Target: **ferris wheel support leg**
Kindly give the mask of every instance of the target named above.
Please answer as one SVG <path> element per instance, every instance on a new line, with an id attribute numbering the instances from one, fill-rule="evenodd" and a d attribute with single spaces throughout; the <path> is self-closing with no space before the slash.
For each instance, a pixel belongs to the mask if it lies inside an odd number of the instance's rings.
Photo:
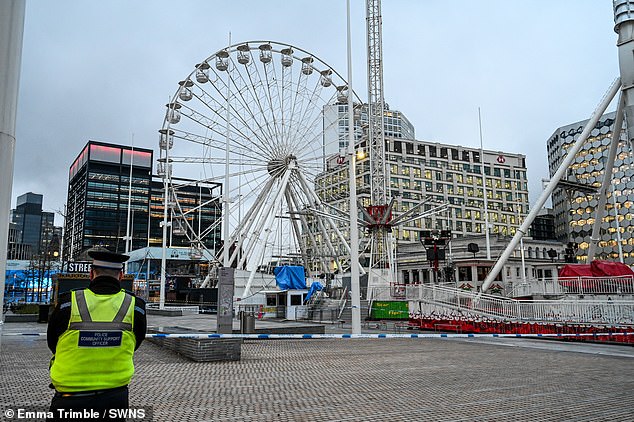
<path id="1" fill-rule="evenodd" d="M 272 214 L 271 211 L 273 206 L 279 199 L 279 191 L 269 205 L 267 205 L 265 196 L 263 196 L 261 201 L 256 205 L 257 209 L 253 216 L 253 220 L 249 227 L 249 231 L 244 231 L 249 234 L 251 226 L 255 226 L 254 232 L 252 233 L 250 237 L 242 239 L 241 245 L 247 243 L 240 260 L 238 265 L 238 269 L 244 266 L 248 259 L 254 252 L 257 248 L 258 244 L 262 243 L 262 239 L 260 239 L 260 233 L 265 228 L 270 227 L 269 220 Z M 266 238 L 264 242 L 266 245 Z"/>
<path id="2" fill-rule="evenodd" d="M 603 180 L 598 195 L 598 203 L 595 209 L 595 221 L 593 227 L 588 253 L 588 258 L 587 262 L 589 263 L 593 260 L 596 253 L 597 244 L 600 239 L 600 229 L 605 212 L 605 208 L 607 201 L 607 196 L 612 180 L 612 172 L 621 137 L 621 131 L 623 124 L 625 97 L 622 92 L 620 97 L 616 113 L 608 157 L 605 167 Z"/>
<path id="3" fill-rule="evenodd" d="M 264 203 L 264 199 L 272 186 L 274 179 L 270 179 L 264 188 L 257 197 L 254 205 L 249 210 L 244 218 L 245 224 L 238 226 L 233 234 L 230 238 L 230 245 L 237 241 L 237 246 L 231 256 L 229 262 L 233 262 L 236 258 L 244 243 L 244 236 L 239 235 L 249 231 L 253 224 L 259 211 Z M 240 268 L 241 264 L 237 267 Z M 241 259 L 241 260 L 243 264 L 243 259 Z"/>
<path id="4" fill-rule="evenodd" d="M 335 231 L 337 235 L 342 242 L 348 254 L 350 254 L 350 246 L 341 232 L 332 218 L 327 218 L 327 220 L 331 226 Z M 308 189 L 317 205 L 321 205 L 321 201 L 319 197 L 312 189 Z M 305 189 L 307 189 L 308 184 L 303 175 L 300 173 L 300 178 L 301 182 Z M 365 274 L 366 272 L 357 260 L 356 266 L 357 265 L 361 274 Z M 349 264 L 352 266 L 352 263 Z"/>
<path id="5" fill-rule="evenodd" d="M 264 223 L 255 230 L 254 235 L 255 240 L 253 243 L 254 247 L 258 242 L 262 229 L 265 229 L 267 233 L 266 238 L 262 247 L 259 259 L 255 262 L 260 262 L 264 255 L 266 243 L 271 230 L 275 214 L 272 210 L 275 205 L 279 203 L 282 192 L 286 191 L 291 174 L 296 168 L 294 164 L 290 163 L 282 179 L 280 188 L 271 202 L 267 206 L 262 215 L 264 217 L 262 221 Z M 252 268 L 249 278 L 242 296 L 243 300 L 250 292 L 251 286 L 257 269 L 257 265 Z"/>
<path id="6" fill-rule="evenodd" d="M 487 276 L 481 288 L 481 293 L 484 293 L 490 286 L 502 269 L 513 252 L 517 247 L 522 237 L 527 233 L 530 226 L 550 195 L 554 190 L 559 182 L 563 177 L 577 154 L 585 142 L 591 131 L 596 125 L 598 121 L 612 100 L 618 92 L 621 86 L 620 78 L 616 78 L 610 87 L 607 93 L 593 113 L 576 142 L 570 149 L 557 170 L 536 202 L 526 218 L 496 263 Z"/>
<path id="7" fill-rule="evenodd" d="M 319 242 L 317 242 L 313 233 L 304 214 L 299 212 L 298 215 L 305 233 L 308 236 L 311 246 L 312 244 L 315 250 L 319 250 L 320 246 L 321 246 Z M 328 267 L 324 259 L 320 257 L 319 262 L 321 265 L 323 274 L 328 272 Z M 294 206 L 296 210 L 300 209 L 295 202 Z"/>
<path id="8" fill-rule="evenodd" d="M 301 235 L 301 231 L 295 219 L 298 210 L 295 202 L 290 194 L 287 189 L 285 195 L 286 201 L 289 207 L 289 216 L 295 237 L 299 244 L 299 248 L 301 252 L 302 259 L 304 266 L 308 272 L 308 276 L 312 278 L 312 272 L 308 261 L 308 257 L 306 253 L 306 246 L 303 240 Z"/>
<path id="9" fill-rule="evenodd" d="M 318 223 L 321 233 L 322 237 L 325 241 L 328 252 L 331 256 L 335 257 L 337 268 L 341 268 L 341 263 L 338 258 L 338 254 L 336 254 L 327 230 L 323 223 L 323 219 L 318 219 Z M 305 178 L 303 174 L 299 173 L 299 177 L 300 183 L 305 191 L 309 193 L 313 200 L 313 206 L 318 207 L 321 203 L 320 199 L 316 194 L 310 187 Z M 320 258 L 322 261 L 322 265 L 328 269 L 329 269 L 327 263 L 325 263 L 324 258 Z M 327 221 L 332 219 L 326 218 Z M 334 222 L 333 224 L 331 220 L 331 222 L 334 227 Z"/>

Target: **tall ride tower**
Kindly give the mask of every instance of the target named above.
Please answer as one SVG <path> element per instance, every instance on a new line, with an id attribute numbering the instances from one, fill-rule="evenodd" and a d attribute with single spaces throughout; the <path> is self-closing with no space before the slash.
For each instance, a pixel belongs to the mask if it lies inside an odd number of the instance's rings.
<path id="1" fill-rule="evenodd" d="M 371 242 L 369 271 L 370 285 L 383 284 L 395 281 L 394 264 L 391 242 L 391 207 L 388 203 L 386 184 L 384 118 L 385 102 L 384 97 L 383 80 L 381 0 L 366 0 L 367 39 L 368 57 L 368 95 L 369 117 L 368 137 L 370 172 L 371 205 L 363 212 L 366 226 L 370 232 Z"/>

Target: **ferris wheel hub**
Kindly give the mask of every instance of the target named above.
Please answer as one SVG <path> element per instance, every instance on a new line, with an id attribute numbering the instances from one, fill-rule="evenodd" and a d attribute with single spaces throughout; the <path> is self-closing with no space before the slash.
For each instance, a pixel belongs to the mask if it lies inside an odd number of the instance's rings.
<path id="1" fill-rule="evenodd" d="M 296 163 L 297 156 L 290 154 L 286 156 L 281 158 L 276 158 L 269 161 L 267 165 L 267 170 L 269 174 L 273 177 L 279 178 L 283 175 L 292 163 Z"/>

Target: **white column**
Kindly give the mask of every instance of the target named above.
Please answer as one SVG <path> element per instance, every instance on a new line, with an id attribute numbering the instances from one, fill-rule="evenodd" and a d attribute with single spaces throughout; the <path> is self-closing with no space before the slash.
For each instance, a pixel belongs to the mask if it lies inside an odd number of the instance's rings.
<path id="1" fill-rule="evenodd" d="M 21 58 L 25 11 L 25 0 L 1 0 L 0 5 L 0 304 L 4 303 L 5 276 L 7 256 L 9 217 L 11 201 L 15 148 L 16 141 L 15 132 Z M 0 314 L 0 337 L 1 339 L 4 317 Z"/>
<path id="2" fill-rule="evenodd" d="M 359 260 L 359 243 L 357 198 L 356 187 L 356 161 L 355 150 L 353 101 L 352 78 L 351 41 L 350 18 L 350 0 L 347 0 L 346 4 L 347 10 L 347 51 L 348 81 L 348 134 L 349 178 L 350 238 L 350 258 L 351 280 L 351 334 L 361 334 L 361 321 L 359 268 L 358 264 Z"/>

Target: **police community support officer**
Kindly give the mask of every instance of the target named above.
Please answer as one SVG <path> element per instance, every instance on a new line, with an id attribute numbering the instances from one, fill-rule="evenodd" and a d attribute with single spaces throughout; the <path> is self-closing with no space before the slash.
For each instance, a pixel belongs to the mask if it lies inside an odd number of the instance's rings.
<path id="1" fill-rule="evenodd" d="M 91 250 L 87 253 L 93 258 L 90 274 L 89 288 L 73 290 L 62 295 L 50 319 L 47 332 L 48 347 L 53 353 L 50 368 L 50 376 L 56 392 L 52 400 L 50 409 L 56 416 L 61 413 L 56 409 L 94 409 L 102 415 L 110 416 L 109 409 L 128 409 L 128 385 L 134 373 L 133 356 L 145 337 L 146 329 L 145 302 L 121 288 L 120 284 L 123 274 L 123 264 L 129 257 L 100 248 Z"/>

